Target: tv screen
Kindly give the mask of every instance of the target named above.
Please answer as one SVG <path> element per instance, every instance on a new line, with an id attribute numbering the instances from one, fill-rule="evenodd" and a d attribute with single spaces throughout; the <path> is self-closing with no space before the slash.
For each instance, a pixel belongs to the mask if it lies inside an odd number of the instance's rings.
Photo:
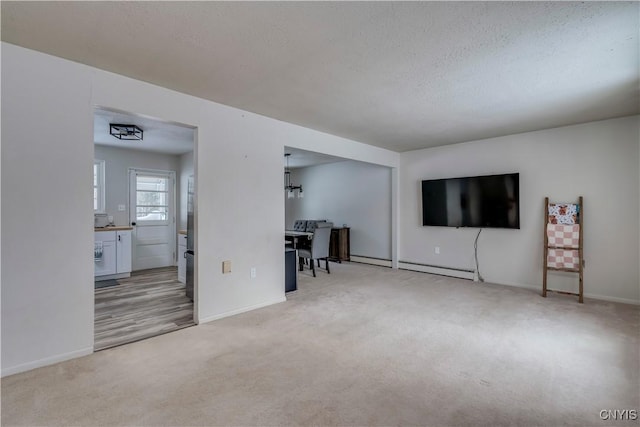
<path id="1" fill-rule="evenodd" d="M 422 202 L 423 226 L 473 227 L 484 228 L 504 228 L 519 229 L 519 173 L 508 174 L 429 180 L 422 181 Z"/>

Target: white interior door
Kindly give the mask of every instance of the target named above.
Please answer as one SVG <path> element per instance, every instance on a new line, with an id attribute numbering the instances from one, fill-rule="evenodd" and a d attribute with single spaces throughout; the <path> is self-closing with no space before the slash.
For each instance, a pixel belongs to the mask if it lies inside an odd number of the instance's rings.
<path id="1" fill-rule="evenodd" d="M 130 222 L 134 227 L 132 247 L 132 266 L 134 271 L 175 265 L 175 238 L 176 234 L 175 225 L 175 172 L 169 171 L 156 171 L 137 169 L 130 169 Z"/>

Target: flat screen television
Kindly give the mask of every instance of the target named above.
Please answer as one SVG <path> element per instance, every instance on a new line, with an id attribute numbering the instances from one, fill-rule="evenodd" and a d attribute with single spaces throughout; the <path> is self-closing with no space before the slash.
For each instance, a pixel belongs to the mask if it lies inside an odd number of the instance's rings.
<path id="1" fill-rule="evenodd" d="M 482 228 L 497 228 L 520 229 L 519 190 L 519 173 L 430 180 L 422 180 L 422 202 L 423 226 L 473 227 Z"/>

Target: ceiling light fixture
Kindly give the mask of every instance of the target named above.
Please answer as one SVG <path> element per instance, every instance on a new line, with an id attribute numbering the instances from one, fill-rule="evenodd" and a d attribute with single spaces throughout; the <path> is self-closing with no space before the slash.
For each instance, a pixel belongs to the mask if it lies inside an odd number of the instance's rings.
<path id="1" fill-rule="evenodd" d="M 287 192 L 287 197 L 290 199 L 295 197 L 295 193 L 297 189 L 297 198 L 303 198 L 304 196 L 302 185 L 296 186 L 291 183 L 291 173 L 289 167 L 289 157 L 292 155 L 289 153 L 285 153 L 286 162 L 286 166 L 284 174 L 285 174 L 285 189 Z"/>
<path id="2" fill-rule="evenodd" d="M 121 140 L 143 140 L 143 130 L 137 126 L 132 124 L 110 124 L 110 134 L 115 137 Z"/>

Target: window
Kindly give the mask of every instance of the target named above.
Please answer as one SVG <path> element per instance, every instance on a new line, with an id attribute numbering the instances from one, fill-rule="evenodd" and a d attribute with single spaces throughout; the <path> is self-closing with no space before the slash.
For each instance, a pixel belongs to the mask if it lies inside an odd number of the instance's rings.
<path id="1" fill-rule="evenodd" d="M 170 195 L 171 175 L 159 174 L 136 174 L 136 221 L 141 222 L 152 222 L 155 224 L 167 223 L 169 218 Z"/>
<path id="2" fill-rule="evenodd" d="M 93 186 L 94 190 L 93 194 L 94 204 L 94 212 L 105 213 L 105 162 L 101 160 L 94 160 L 93 171 Z"/>

